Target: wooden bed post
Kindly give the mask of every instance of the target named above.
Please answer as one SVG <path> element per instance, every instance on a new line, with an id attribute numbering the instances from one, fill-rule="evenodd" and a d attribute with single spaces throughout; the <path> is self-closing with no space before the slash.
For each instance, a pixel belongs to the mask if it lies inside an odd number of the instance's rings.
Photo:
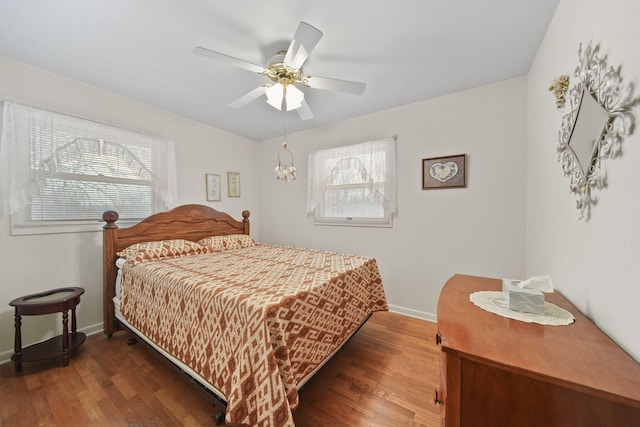
<path id="1" fill-rule="evenodd" d="M 244 233 L 245 235 L 249 235 L 250 233 L 250 224 L 249 220 L 250 212 L 247 210 L 243 210 L 242 213 L 243 220 L 242 221 L 244 225 Z"/>
<path id="2" fill-rule="evenodd" d="M 115 284 L 117 272 L 114 265 L 114 261 L 116 257 L 115 250 L 115 243 L 118 238 L 118 228 L 115 223 L 119 217 L 118 212 L 109 210 L 104 212 L 102 218 L 106 223 L 103 227 L 103 332 L 110 338 L 115 331 L 115 309 L 113 299 L 115 296 Z"/>

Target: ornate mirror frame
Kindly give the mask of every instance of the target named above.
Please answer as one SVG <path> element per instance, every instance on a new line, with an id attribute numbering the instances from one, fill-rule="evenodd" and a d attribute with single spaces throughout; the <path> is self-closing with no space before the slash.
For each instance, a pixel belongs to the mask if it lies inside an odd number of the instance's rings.
<path id="1" fill-rule="evenodd" d="M 609 158 L 614 158 L 621 154 L 622 140 L 633 132 L 635 119 L 631 109 L 636 101 L 633 99 L 634 83 L 624 85 L 619 68 L 615 69 L 606 63 L 606 57 L 599 56 L 599 46 L 590 43 L 584 48 L 581 43 L 578 50 L 579 64 L 574 73 L 575 83 L 569 91 L 570 112 L 563 117 L 559 137 L 557 150 L 564 174 L 570 178 L 570 190 L 577 198 L 577 208 L 580 212 L 580 218 L 588 221 L 590 214 L 590 207 L 598 201 L 593 192 L 606 187 L 607 183 L 604 161 Z M 591 131 L 585 129 L 591 125 Z"/>

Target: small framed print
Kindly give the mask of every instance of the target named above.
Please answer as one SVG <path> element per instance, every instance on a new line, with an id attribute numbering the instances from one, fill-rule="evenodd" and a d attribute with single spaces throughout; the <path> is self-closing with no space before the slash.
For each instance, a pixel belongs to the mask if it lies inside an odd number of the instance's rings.
<path id="1" fill-rule="evenodd" d="M 221 201 L 221 196 L 220 175 L 216 174 L 206 174 L 206 189 L 207 201 Z"/>
<path id="2" fill-rule="evenodd" d="M 234 172 L 227 172 L 228 184 L 228 197 L 240 197 L 240 173 Z"/>
<path id="3" fill-rule="evenodd" d="M 457 187 L 466 187 L 466 181 L 465 166 L 466 154 L 450 156 L 422 159 L 422 189 L 454 188 Z"/>

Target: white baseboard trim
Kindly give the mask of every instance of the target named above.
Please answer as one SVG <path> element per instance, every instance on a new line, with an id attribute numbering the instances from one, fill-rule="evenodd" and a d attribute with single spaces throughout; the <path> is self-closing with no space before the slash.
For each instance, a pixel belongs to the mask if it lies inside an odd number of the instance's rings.
<path id="1" fill-rule="evenodd" d="M 0 364 L 4 364 L 5 363 L 10 362 L 10 359 L 13 354 L 14 351 L 12 350 L 8 350 L 10 351 L 5 351 L 1 353 L 0 354 Z"/>
<path id="2" fill-rule="evenodd" d="M 78 329 L 78 332 L 84 332 L 87 336 L 102 332 L 103 328 L 103 322 L 101 322 L 96 324 L 81 328 Z M 0 364 L 11 362 L 11 357 L 15 350 L 11 349 L 0 353 Z M 29 344 L 23 344 L 23 347 L 25 347 L 34 343 Z"/>
<path id="3" fill-rule="evenodd" d="M 394 313 L 401 314 L 408 316 L 428 321 L 435 323 L 437 322 L 437 316 L 434 314 L 417 310 L 399 306 L 389 304 L 389 310 Z"/>
<path id="4" fill-rule="evenodd" d="M 103 322 L 101 322 L 96 324 L 85 327 L 79 330 L 80 332 L 84 332 L 87 336 L 96 334 L 97 333 L 101 333 L 103 330 L 103 326 L 104 326 Z"/>

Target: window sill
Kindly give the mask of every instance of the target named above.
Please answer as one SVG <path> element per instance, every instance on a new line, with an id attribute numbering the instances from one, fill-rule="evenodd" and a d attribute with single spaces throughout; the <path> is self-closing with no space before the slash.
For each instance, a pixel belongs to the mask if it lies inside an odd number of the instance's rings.
<path id="1" fill-rule="evenodd" d="M 392 218 L 384 219 L 348 218 L 314 218 L 313 225 L 324 226 L 334 226 L 357 227 L 389 228 L 393 228 L 393 223 Z"/>
<path id="2" fill-rule="evenodd" d="M 102 231 L 104 224 L 102 220 L 91 221 L 63 222 L 42 222 L 26 224 L 18 224 L 12 216 L 10 231 L 11 236 L 32 235 L 58 234 L 65 233 L 100 232 Z M 140 220 L 120 220 L 117 224 L 121 227 L 125 227 L 136 223 Z"/>

